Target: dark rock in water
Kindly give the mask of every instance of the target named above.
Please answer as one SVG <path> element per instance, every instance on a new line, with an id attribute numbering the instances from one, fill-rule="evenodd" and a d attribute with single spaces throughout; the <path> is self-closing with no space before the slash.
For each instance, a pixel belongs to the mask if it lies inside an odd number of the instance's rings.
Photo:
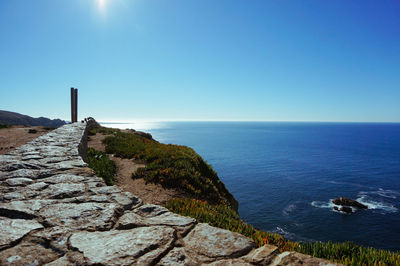
<path id="1" fill-rule="evenodd" d="M 368 207 L 367 206 L 363 204 L 358 202 L 358 201 L 342 197 L 332 200 L 332 204 L 333 203 L 337 205 L 346 206 L 350 206 L 355 207 L 359 209 L 368 209 Z"/>
<path id="2" fill-rule="evenodd" d="M 347 213 L 352 213 L 352 208 L 351 207 L 343 206 L 340 208 L 340 211 Z"/>
<path id="3" fill-rule="evenodd" d="M 351 207 L 343 206 L 339 208 L 340 207 L 334 206 L 333 209 L 337 211 L 340 211 L 346 213 L 351 213 L 353 212 Z"/>

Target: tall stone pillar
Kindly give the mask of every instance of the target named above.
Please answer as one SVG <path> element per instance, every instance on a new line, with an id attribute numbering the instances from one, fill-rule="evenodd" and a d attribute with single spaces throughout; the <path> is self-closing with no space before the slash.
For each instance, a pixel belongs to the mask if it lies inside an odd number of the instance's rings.
<path id="1" fill-rule="evenodd" d="M 74 93 L 75 95 L 75 90 L 72 86 L 71 88 L 71 123 L 73 123 L 75 118 L 75 113 L 74 115 L 75 110 L 75 106 L 74 104 L 75 100 Z"/>
<path id="2" fill-rule="evenodd" d="M 79 89 L 75 88 L 74 98 L 76 99 L 74 101 L 75 107 L 74 113 L 75 117 L 75 121 L 73 122 L 77 122 L 78 121 L 77 116 L 78 118 L 78 90 Z"/>

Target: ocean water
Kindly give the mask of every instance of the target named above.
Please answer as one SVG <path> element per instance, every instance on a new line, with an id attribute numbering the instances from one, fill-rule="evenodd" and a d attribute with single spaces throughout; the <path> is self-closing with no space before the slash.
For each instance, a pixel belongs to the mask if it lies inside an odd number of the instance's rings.
<path id="1" fill-rule="evenodd" d="M 247 222 L 258 228 L 279 233 L 292 240 L 303 241 L 350 241 L 367 246 L 392 250 L 400 250 L 400 124 L 388 123 L 300 123 L 254 122 L 154 122 L 152 123 L 120 124 L 109 124 L 105 126 L 124 128 L 132 128 L 149 132 L 160 142 L 186 145 L 195 149 L 217 172 L 220 178 L 239 202 L 239 215 Z M 341 196 L 353 198 L 369 206 L 369 210 L 361 210 L 349 215 L 334 211 L 329 200 Z"/>

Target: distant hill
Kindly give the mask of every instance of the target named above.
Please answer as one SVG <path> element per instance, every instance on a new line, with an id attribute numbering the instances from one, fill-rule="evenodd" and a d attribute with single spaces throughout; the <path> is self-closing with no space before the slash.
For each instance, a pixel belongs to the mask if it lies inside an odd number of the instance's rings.
<path id="1" fill-rule="evenodd" d="M 0 124 L 11 125 L 37 126 L 55 127 L 56 128 L 66 124 L 66 122 L 62 120 L 58 119 L 54 119 L 52 120 L 48 118 L 43 117 L 35 118 L 17 113 L 8 111 L 0 110 Z"/>

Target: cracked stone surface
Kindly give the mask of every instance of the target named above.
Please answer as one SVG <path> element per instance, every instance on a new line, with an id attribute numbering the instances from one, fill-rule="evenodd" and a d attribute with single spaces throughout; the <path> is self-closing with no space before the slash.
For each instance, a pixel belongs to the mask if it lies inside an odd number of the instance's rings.
<path id="1" fill-rule="evenodd" d="M 76 184 L 62 183 L 58 183 L 60 184 L 55 184 L 51 185 L 44 191 L 42 192 L 49 198 L 60 199 L 65 198 L 69 198 L 82 195 L 85 191 L 85 185 L 83 184 Z"/>
<path id="2" fill-rule="evenodd" d="M 143 203 L 141 199 L 115 186 L 107 186 L 101 178 L 95 176 L 84 161 L 88 128 L 97 122 L 90 119 L 86 122 L 80 122 L 66 125 L 50 132 L 5 155 L 0 155 L 0 265 L 192 265 L 206 264 L 217 265 L 277 265 L 286 264 L 299 265 L 303 263 L 312 265 L 327 264 L 330 262 L 293 252 L 287 252 L 280 254 L 276 247 L 269 245 L 256 249 L 253 241 L 239 234 L 202 224 L 197 224 L 195 219 L 178 215 L 161 206 Z"/>
<path id="3" fill-rule="evenodd" d="M 4 217 L 0 217 L 0 250 L 13 245 L 17 241 L 33 230 L 44 228 L 41 224 L 36 221 L 32 220 L 16 219 L 11 219 Z"/>
<path id="4" fill-rule="evenodd" d="M 144 227 L 127 230 L 114 230 L 103 232 L 82 232 L 74 233 L 70 238 L 70 245 L 74 248 L 78 249 L 83 255 L 89 264 L 102 263 L 111 264 L 128 264 L 136 262 L 138 258 L 146 254 L 151 250 L 157 250 L 156 254 L 160 254 L 170 246 L 174 240 L 174 229 L 163 226 L 151 226 L 149 227 Z"/>
<path id="5" fill-rule="evenodd" d="M 338 265 L 329 261 L 317 258 L 307 255 L 295 252 L 284 252 L 276 256 L 270 265 L 305 265 L 318 266 L 327 265 L 325 266 L 332 265 Z"/>
<path id="6" fill-rule="evenodd" d="M 183 239 L 185 246 L 188 250 L 192 250 L 199 254 L 210 258 L 229 257 L 239 257 L 246 254 L 252 250 L 255 246 L 254 242 L 245 236 L 226 230 L 214 227 L 204 223 L 200 223 Z"/>
<path id="7" fill-rule="evenodd" d="M 40 180 L 43 182 L 51 184 L 70 183 L 82 183 L 84 180 L 85 182 L 85 177 L 75 175 L 71 174 L 59 174 Z"/>
<path id="8" fill-rule="evenodd" d="M 148 218 L 142 216 L 136 211 L 125 213 L 119 220 L 117 227 L 120 228 L 131 228 L 141 226 L 156 225 L 179 226 L 183 227 L 193 225 L 196 221 L 194 218 L 186 217 L 174 213 L 168 212 L 163 213 L 157 216 L 153 216 Z"/>
<path id="9" fill-rule="evenodd" d="M 279 254 L 279 251 L 277 247 L 272 245 L 267 244 L 259 248 L 253 250 L 247 255 L 242 257 L 242 259 L 250 263 L 257 264 L 265 265 L 270 264 L 274 257 Z"/>
<path id="10" fill-rule="evenodd" d="M 33 180 L 29 178 L 25 178 L 21 177 L 22 178 L 11 178 L 6 180 L 6 183 L 10 186 L 24 186 L 33 182 Z"/>
<path id="11" fill-rule="evenodd" d="M 169 266 L 178 265 L 198 265 L 198 261 L 197 261 L 188 254 L 183 247 L 177 247 L 173 249 L 164 257 L 163 257 L 159 263 L 159 265 L 166 265 L 164 266 L 171 265 Z"/>
<path id="12" fill-rule="evenodd" d="M 46 222 L 55 226 L 62 226 L 77 229 L 89 229 L 100 230 L 111 229 L 118 217 L 121 209 L 118 205 L 111 203 L 99 203 L 87 202 L 79 204 L 71 203 L 59 203 L 50 205 L 47 207 L 40 210 L 39 215 L 45 218 Z"/>

